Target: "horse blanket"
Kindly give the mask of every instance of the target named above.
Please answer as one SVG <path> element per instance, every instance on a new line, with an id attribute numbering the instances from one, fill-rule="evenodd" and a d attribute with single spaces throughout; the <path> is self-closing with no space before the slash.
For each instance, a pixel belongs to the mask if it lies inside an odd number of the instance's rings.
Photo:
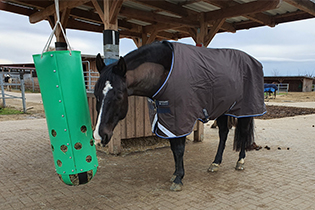
<path id="1" fill-rule="evenodd" d="M 161 138 L 176 138 L 186 136 L 192 132 L 195 122 L 198 120 L 205 122 L 216 118 L 224 114 L 238 118 L 245 117 L 251 117 L 263 115 L 266 111 L 264 100 L 264 84 L 262 66 L 257 60 L 242 51 L 230 49 L 217 49 L 203 48 L 177 43 L 171 43 L 173 50 L 173 62 L 168 76 L 164 83 L 157 92 L 152 97 L 155 101 L 156 109 L 156 113 L 152 119 L 152 131 Z"/>
<path id="2" fill-rule="evenodd" d="M 272 92 L 272 93 L 278 90 L 278 89 L 277 85 L 273 84 L 264 84 L 264 92 Z"/>

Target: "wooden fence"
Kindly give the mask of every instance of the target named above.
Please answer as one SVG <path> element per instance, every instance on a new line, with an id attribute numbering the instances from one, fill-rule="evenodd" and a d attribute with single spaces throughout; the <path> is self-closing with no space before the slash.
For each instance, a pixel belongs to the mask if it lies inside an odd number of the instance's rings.
<path id="1" fill-rule="evenodd" d="M 151 125 L 149 115 L 149 111 L 147 103 L 147 98 L 135 96 L 128 97 L 129 106 L 127 115 L 125 119 L 119 122 L 114 131 L 112 139 L 109 143 L 109 149 L 110 153 L 115 154 L 119 154 L 121 151 L 121 139 L 139 138 L 144 137 L 149 137 L 154 135 L 151 130 Z M 88 101 L 91 117 L 93 128 L 96 124 L 97 118 L 96 104 L 96 100 L 93 94 L 87 92 Z M 194 141 L 203 141 L 203 124 L 198 121 L 194 128 Z"/>

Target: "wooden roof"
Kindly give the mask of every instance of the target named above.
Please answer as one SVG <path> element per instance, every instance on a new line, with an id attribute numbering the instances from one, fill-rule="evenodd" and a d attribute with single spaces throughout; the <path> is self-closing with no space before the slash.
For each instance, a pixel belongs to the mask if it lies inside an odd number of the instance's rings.
<path id="1" fill-rule="evenodd" d="M 225 32 L 235 32 L 239 30 L 263 26 L 273 27 L 281 23 L 311 18 L 315 17 L 315 4 L 314 0 L 157 0 L 60 0 L 60 7 L 62 23 L 66 28 L 96 32 L 101 32 L 105 29 L 118 29 L 120 33 L 120 37 L 133 38 L 136 43 L 142 41 L 142 45 L 157 39 L 166 39 L 175 40 L 187 37 L 192 37 L 198 43 L 202 43 L 207 46 L 216 33 Z M 55 9 L 53 0 L 0 0 L 0 10 L 2 10 L 29 16 L 30 23 L 36 23 L 43 20 L 48 20 L 53 27 L 55 18 L 54 17 Z"/>

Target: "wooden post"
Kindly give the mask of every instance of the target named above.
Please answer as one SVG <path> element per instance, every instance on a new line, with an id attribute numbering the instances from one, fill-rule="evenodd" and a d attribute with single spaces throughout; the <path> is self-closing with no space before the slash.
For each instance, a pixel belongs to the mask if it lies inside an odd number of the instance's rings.
<path id="1" fill-rule="evenodd" d="M 109 152 L 116 155 L 120 154 L 122 150 L 121 145 L 121 135 L 122 121 L 120 121 L 116 127 L 115 127 L 113 135 L 109 143 L 108 144 L 109 148 Z"/>
<path id="2" fill-rule="evenodd" d="M 121 7 L 123 0 L 112 1 L 110 0 L 103 0 L 103 5 L 100 5 L 97 0 L 91 0 L 92 4 L 99 15 L 104 25 L 103 37 L 104 57 L 105 57 L 104 61 L 106 65 L 108 65 L 118 60 L 119 58 L 119 38 L 118 25 L 117 16 Z M 114 130 L 112 138 L 109 144 L 109 152 L 112 154 L 117 154 L 121 153 L 121 139 L 122 131 L 121 133 L 122 122 L 119 122 Z"/>

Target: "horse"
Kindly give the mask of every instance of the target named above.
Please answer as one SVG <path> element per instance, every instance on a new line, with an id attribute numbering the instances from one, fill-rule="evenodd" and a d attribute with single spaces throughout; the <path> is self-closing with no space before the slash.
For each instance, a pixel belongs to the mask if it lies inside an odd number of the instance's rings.
<path id="1" fill-rule="evenodd" d="M 7 91 L 11 91 L 12 89 L 11 85 L 10 84 L 12 83 L 12 79 L 10 75 L 11 74 L 6 74 L 4 80 L 5 83 L 8 83 L 7 88 L 6 87 Z"/>
<path id="2" fill-rule="evenodd" d="M 264 84 L 264 91 L 266 94 L 265 100 L 266 99 L 268 99 L 268 94 L 270 98 L 271 97 L 272 93 L 274 97 L 273 97 L 275 100 L 277 92 L 278 88 L 279 87 L 275 84 L 273 83 L 271 84 Z"/>
<path id="3" fill-rule="evenodd" d="M 262 115 L 266 112 L 264 101 L 262 65 L 254 58 L 241 51 L 230 49 L 217 49 L 203 48 L 172 42 L 162 41 L 164 42 L 155 42 L 141 47 L 129 53 L 114 63 L 106 65 L 100 55 L 96 55 L 96 65 L 100 75 L 94 87 L 94 94 L 96 98 L 97 121 L 94 132 L 94 138 L 100 139 L 103 146 L 109 142 L 113 134 L 113 130 L 119 121 L 125 118 L 128 110 L 128 96 L 134 95 L 147 97 L 155 102 L 155 114 L 152 121 L 152 130 L 157 136 L 169 139 L 171 150 L 174 156 L 175 170 L 170 180 L 172 182 L 170 190 L 175 191 L 181 191 L 183 184 L 182 180 L 185 174 L 183 158 L 185 149 L 186 136 L 191 132 L 196 121 L 206 122 L 212 119 L 216 119 L 218 124 L 220 141 L 215 158 L 207 171 L 212 172 L 217 172 L 221 163 L 227 137 L 229 131 L 227 121 L 229 116 L 237 117 L 238 121 L 235 131 L 234 150 L 239 151 L 239 157 L 236 164 L 235 170 L 244 170 L 245 149 L 253 143 L 254 139 L 253 131 L 254 131 L 253 117 Z"/>

